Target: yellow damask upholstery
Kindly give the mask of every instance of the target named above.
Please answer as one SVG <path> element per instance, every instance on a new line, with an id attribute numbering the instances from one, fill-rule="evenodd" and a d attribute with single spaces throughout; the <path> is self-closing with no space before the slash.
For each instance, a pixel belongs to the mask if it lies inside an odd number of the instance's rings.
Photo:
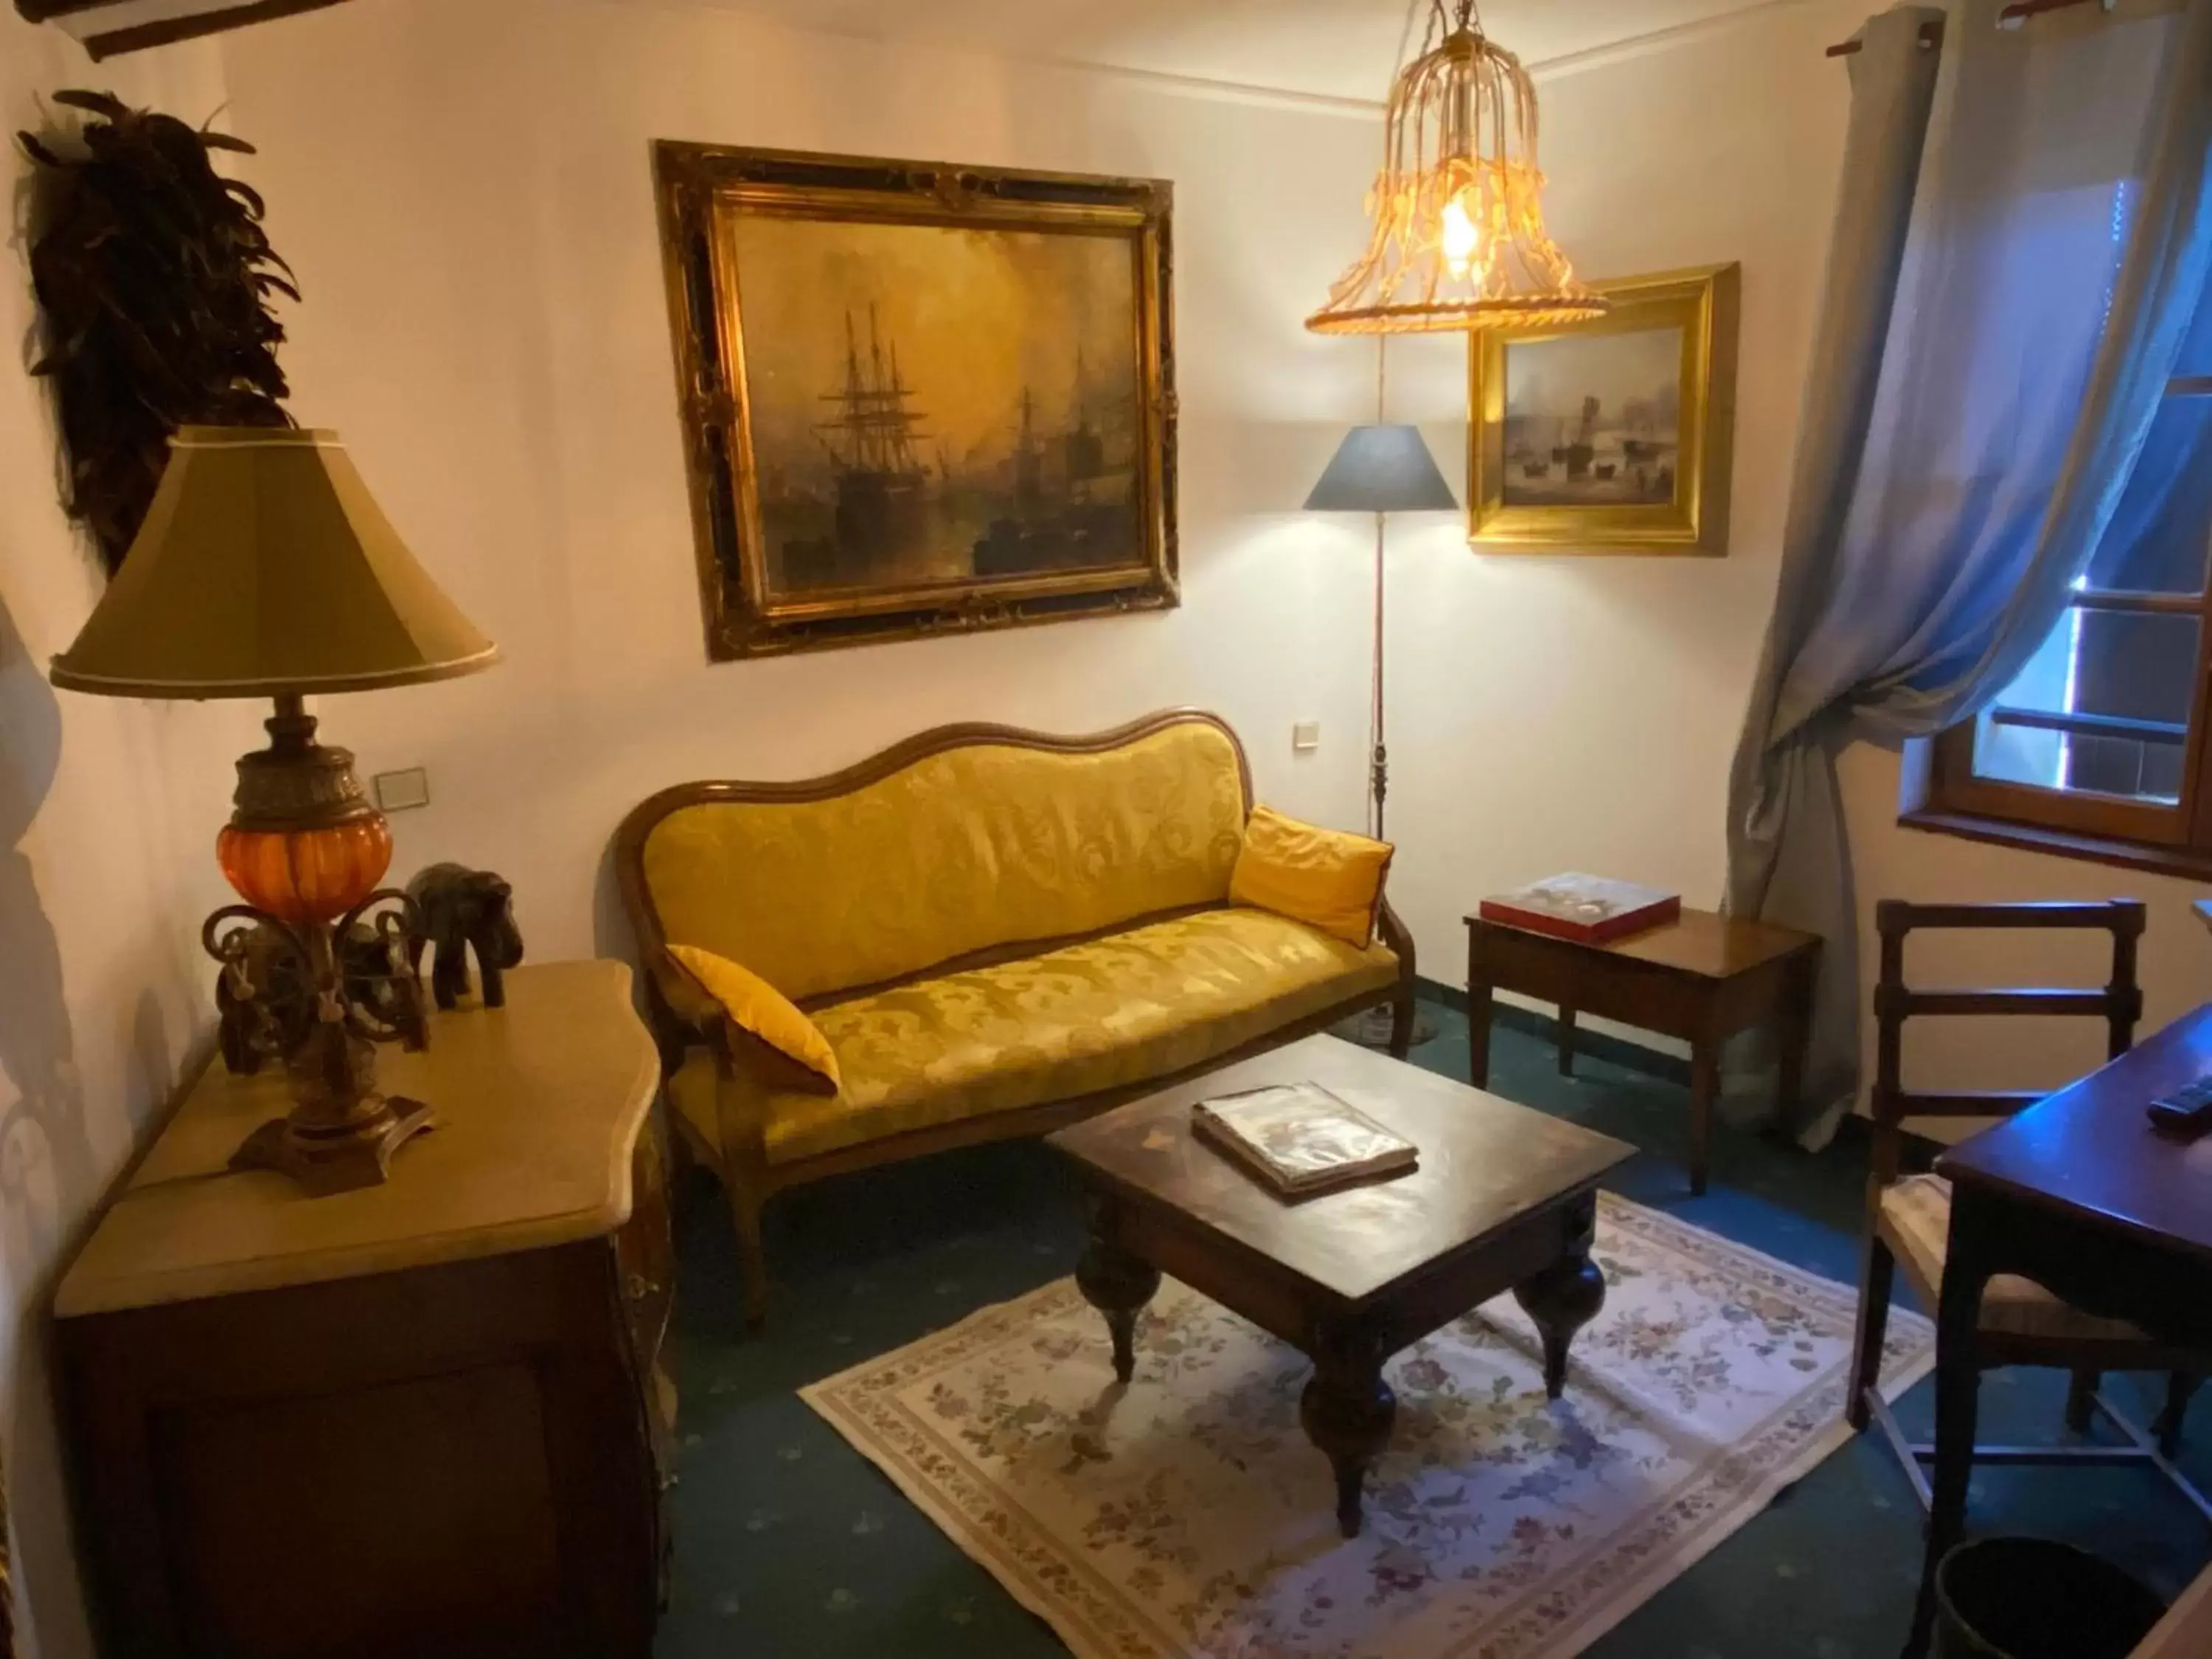
<path id="1" fill-rule="evenodd" d="M 1235 744 L 1218 726 L 1186 721 L 1100 754 L 1060 754 L 991 743 L 945 750 L 854 792 L 814 801 L 696 804 L 671 812 L 651 830 L 642 849 L 643 873 L 665 937 L 740 963 L 795 1002 L 901 977 L 986 947 L 1093 933 L 1151 913 L 1224 902 L 1244 829 L 1243 786 Z"/>
<path id="2" fill-rule="evenodd" d="M 1255 906 L 1300 920 L 1362 948 L 1373 943 L 1384 884 L 1394 850 L 1392 845 L 1362 835 L 1321 828 L 1291 818 L 1262 804 L 1253 808 L 1229 886 L 1231 902 Z"/>
<path id="3" fill-rule="evenodd" d="M 760 1091 L 741 1076 L 720 1099 L 712 1060 L 697 1050 L 670 1081 L 673 1102 L 710 1145 L 724 1145 L 724 1114 L 763 1124 L 767 1160 L 779 1164 L 968 1117 L 1078 1097 L 1196 1066 L 1289 1023 L 1398 979 L 1399 959 L 1379 944 L 1363 950 L 1290 918 L 1237 907 L 1188 915 L 1001 964 L 950 975 L 814 1009 L 813 1019 L 835 1051 L 844 1085 L 836 1097 Z"/>
<path id="4" fill-rule="evenodd" d="M 1984 1288 L 1979 1324 L 1983 1330 L 2064 1340 L 2147 1342 L 2145 1334 L 2132 1324 L 2081 1313 L 2030 1279 L 2014 1275 L 1994 1276 Z M 1887 1230 L 1926 1289 L 1940 1291 L 1948 1249 L 1952 1194 L 1949 1181 L 1934 1175 L 1917 1175 L 1894 1182 L 1881 1193 L 1880 1208 Z"/>

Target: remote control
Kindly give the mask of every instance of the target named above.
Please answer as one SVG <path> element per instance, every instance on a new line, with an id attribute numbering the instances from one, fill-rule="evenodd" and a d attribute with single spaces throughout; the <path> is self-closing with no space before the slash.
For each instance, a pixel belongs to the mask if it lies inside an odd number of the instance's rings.
<path id="1" fill-rule="evenodd" d="M 2178 1138 L 2194 1139 L 2212 1130 L 2212 1076 L 2207 1076 L 2149 1103 L 2147 1114 L 2153 1127 L 2160 1132 Z"/>

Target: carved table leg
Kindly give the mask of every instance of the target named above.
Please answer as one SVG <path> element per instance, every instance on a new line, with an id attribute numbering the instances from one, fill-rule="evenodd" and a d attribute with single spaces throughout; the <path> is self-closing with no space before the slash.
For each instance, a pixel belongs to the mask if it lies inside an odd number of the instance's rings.
<path id="1" fill-rule="evenodd" d="M 1595 1235 L 1595 1199 L 1593 1195 L 1581 1200 L 1571 1216 L 1568 1249 L 1562 1260 L 1515 1288 L 1515 1298 L 1536 1324 L 1542 1341 L 1546 1388 L 1549 1399 L 1559 1400 L 1564 1389 L 1569 1346 L 1576 1332 L 1594 1317 L 1602 1306 L 1606 1289 L 1602 1274 L 1589 1258 Z"/>
<path id="2" fill-rule="evenodd" d="M 1315 1346 L 1316 1370 L 1301 1395 L 1300 1419 L 1311 1442 L 1330 1460 L 1336 1484 L 1338 1522 L 1344 1537 L 1358 1537 L 1362 1527 L 1362 1496 L 1366 1473 L 1389 1442 L 1396 1410 L 1395 1396 L 1381 1376 L 1383 1355 L 1373 1340 L 1361 1332 L 1325 1331 Z"/>
<path id="3" fill-rule="evenodd" d="M 1157 1291 L 1161 1274 L 1152 1266 L 1111 1243 L 1105 1230 L 1106 1210 L 1103 1204 L 1093 1208 L 1091 1241 L 1075 1271 L 1078 1285 L 1086 1300 L 1104 1315 L 1112 1339 L 1115 1370 L 1119 1382 L 1128 1384 L 1134 1372 L 1133 1335 L 1137 1315 Z"/>

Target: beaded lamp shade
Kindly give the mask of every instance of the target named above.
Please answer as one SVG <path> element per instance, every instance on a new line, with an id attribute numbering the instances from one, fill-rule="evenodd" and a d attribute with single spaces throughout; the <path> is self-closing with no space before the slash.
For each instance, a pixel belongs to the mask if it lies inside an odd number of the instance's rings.
<path id="1" fill-rule="evenodd" d="M 1583 285 L 1544 225 L 1537 153 L 1538 110 L 1533 82 L 1518 59 L 1483 34 L 1473 0 L 1431 0 L 1423 53 L 1398 75 L 1389 99 L 1383 167 L 1370 192 L 1370 245 L 1331 288 L 1327 304 L 1306 320 L 1308 329 L 1322 333 L 1368 334 L 1477 330 L 1505 325 L 1565 325 L 1602 315 L 1607 305 Z"/>

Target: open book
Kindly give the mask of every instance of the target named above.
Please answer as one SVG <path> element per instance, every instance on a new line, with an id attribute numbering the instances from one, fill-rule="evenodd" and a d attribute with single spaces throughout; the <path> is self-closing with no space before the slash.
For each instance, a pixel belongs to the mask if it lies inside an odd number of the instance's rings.
<path id="1" fill-rule="evenodd" d="M 1288 1197 L 1301 1197 L 1411 1170 L 1417 1164 L 1417 1148 L 1316 1083 L 1270 1085 L 1200 1102 L 1193 1108 L 1193 1132 L 1273 1189 Z"/>

